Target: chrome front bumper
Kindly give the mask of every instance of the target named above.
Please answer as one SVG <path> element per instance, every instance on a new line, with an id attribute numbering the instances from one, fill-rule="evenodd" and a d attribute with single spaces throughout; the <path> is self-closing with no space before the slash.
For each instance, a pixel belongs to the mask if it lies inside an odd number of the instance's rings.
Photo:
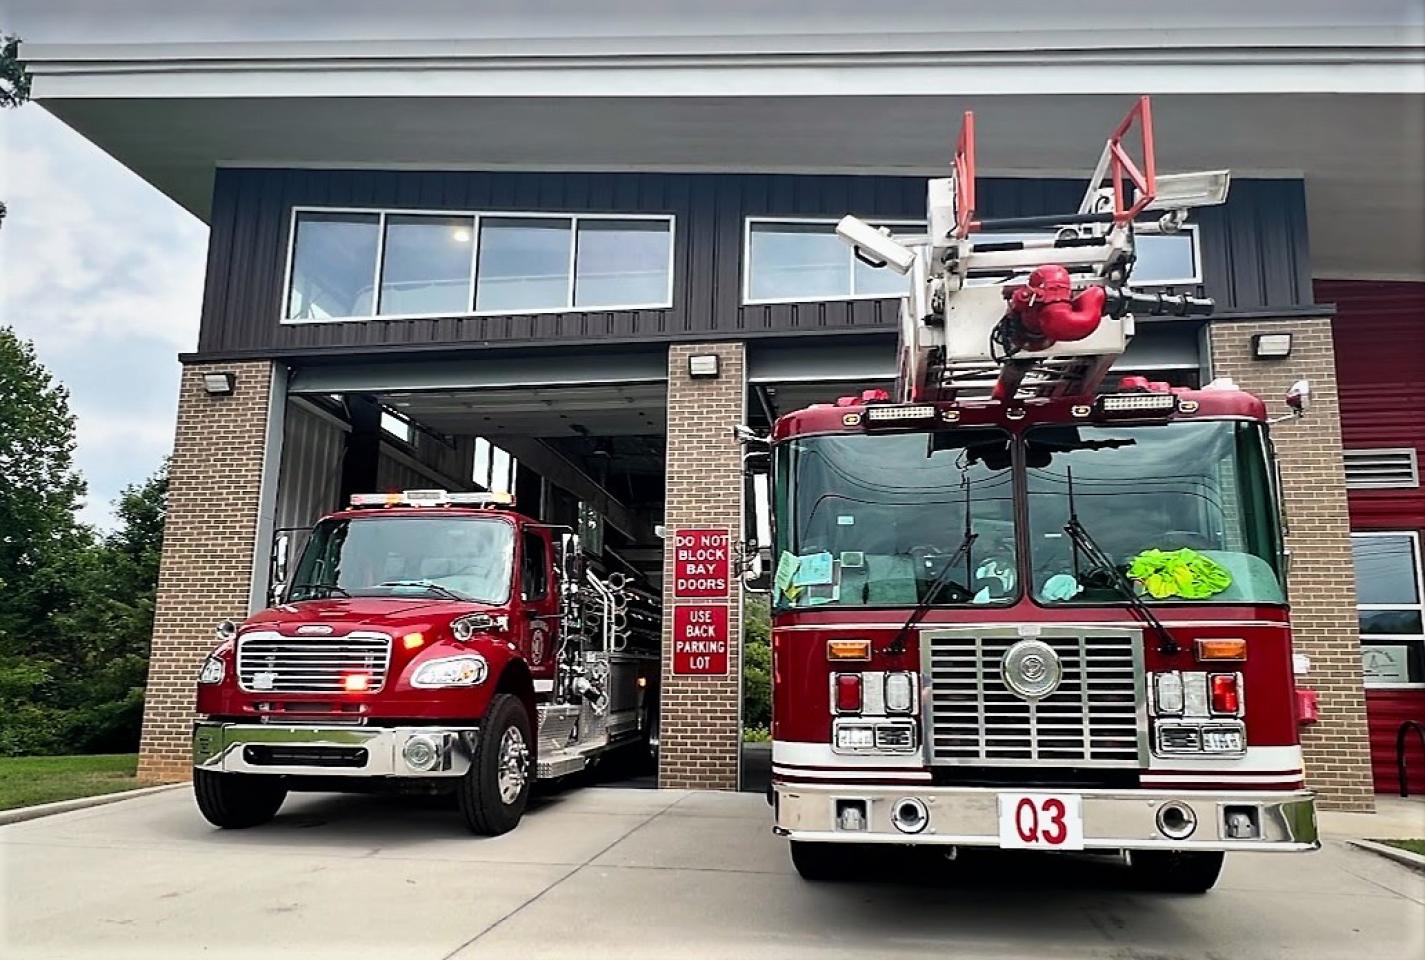
<path id="1" fill-rule="evenodd" d="M 999 846 L 999 794 L 1031 792 L 1072 793 L 1081 797 L 1084 849 L 1154 849 L 1303 852 L 1319 848 L 1313 794 L 1308 791 L 1278 792 L 1188 792 L 1172 794 L 1155 790 L 1102 790 L 1002 791 L 988 788 L 910 787 L 862 787 L 855 784 L 775 784 L 775 833 L 797 841 Z M 1195 830 L 1185 839 L 1169 839 L 1158 829 L 1158 809 L 1171 801 L 1189 806 L 1198 818 Z M 1255 807 L 1260 837 L 1242 840 L 1228 835 L 1225 816 L 1228 807 Z M 908 798 L 922 802 L 929 816 L 927 825 L 917 833 L 905 833 L 892 822 L 892 811 Z M 842 830 L 837 817 L 838 801 L 865 801 L 866 816 L 863 830 Z"/>
<path id="2" fill-rule="evenodd" d="M 198 769 L 255 774 L 334 777 L 451 777 L 463 775 L 469 768 L 479 728 L 316 726 L 220 723 L 200 721 L 193 726 L 193 766 Z M 415 737 L 428 737 L 435 749 L 435 760 L 428 769 L 416 769 L 406 760 L 405 749 Z"/>

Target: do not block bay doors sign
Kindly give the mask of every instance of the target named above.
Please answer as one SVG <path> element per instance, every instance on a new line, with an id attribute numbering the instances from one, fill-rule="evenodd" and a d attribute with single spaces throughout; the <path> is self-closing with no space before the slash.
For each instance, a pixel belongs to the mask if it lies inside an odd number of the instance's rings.
<path id="1" fill-rule="evenodd" d="M 674 675 L 705 675 L 726 676 L 729 672 L 729 602 L 731 594 L 731 534 L 727 528 L 677 528 L 673 535 L 673 646 L 672 671 Z"/>

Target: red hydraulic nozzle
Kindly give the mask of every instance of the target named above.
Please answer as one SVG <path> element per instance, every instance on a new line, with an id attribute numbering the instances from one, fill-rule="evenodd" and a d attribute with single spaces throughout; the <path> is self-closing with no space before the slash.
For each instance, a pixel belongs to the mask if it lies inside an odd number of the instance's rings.
<path id="1" fill-rule="evenodd" d="M 1065 268 L 1056 264 L 1047 264 L 1034 269 L 1025 285 L 1008 292 L 1009 309 L 1018 321 L 1017 349 L 1034 351 L 1045 350 L 1055 342 L 1083 340 L 1094 332 L 1101 321 L 1107 294 L 1102 286 L 1090 285 L 1075 295 L 1072 291 L 1072 278 Z"/>

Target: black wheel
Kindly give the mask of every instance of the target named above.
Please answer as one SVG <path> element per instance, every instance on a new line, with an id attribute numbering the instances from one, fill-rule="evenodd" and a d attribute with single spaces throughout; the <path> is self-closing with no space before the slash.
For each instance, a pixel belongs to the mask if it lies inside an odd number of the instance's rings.
<path id="1" fill-rule="evenodd" d="M 805 880 L 813 882 L 838 882 L 851 879 L 858 873 L 856 867 L 860 858 L 853 845 L 791 840 L 790 845 L 791 860 L 799 875 Z"/>
<path id="2" fill-rule="evenodd" d="M 1203 893 L 1211 889 L 1217 881 L 1224 862 L 1224 852 L 1130 851 L 1129 856 L 1130 867 L 1140 884 L 1149 889 L 1166 892 Z"/>
<path id="3" fill-rule="evenodd" d="M 287 789 L 280 779 L 268 776 L 228 773 L 196 769 L 193 778 L 194 795 L 201 813 L 213 825 L 227 829 L 240 829 L 253 827 L 268 822 L 274 817 L 287 796 Z"/>
<path id="4" fill-rule="evenodd" d="M 506 833 L 519 823 L 528 802 L 532 779 L 530 745 L 532 741 L 530 721 L 522 703 L 514 696 L 499 693 L 492 700 L 481 730 L 470 768 L 460 780 L 457 789 L 459 807 L 467 825 L 473 833 L 492 836 Z"/>

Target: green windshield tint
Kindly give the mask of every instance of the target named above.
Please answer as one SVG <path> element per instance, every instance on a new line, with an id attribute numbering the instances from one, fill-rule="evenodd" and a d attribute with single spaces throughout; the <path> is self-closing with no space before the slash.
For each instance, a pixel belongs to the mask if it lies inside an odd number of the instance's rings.
<path id="1" fill-rule="evenodd" d="M 315 527 L 292 579 L 289 601 L 339 596 L 458 598 L 489 603 L 505 603 L 510 593 L 513 532 L 511 524 L 495 519 L 446 517 L 374 516 L 367 518 L 325 520 Z"/>
<path id="2" fill-rule="evenodd" d="M 1013 520 L 1013 488 L 1009 436 L 1002 431 L 977 429 L 890 435 L 863 434 L 810 437 L 791 441 L 777 449 L 775 494 L 779 524 L 773 560 L 775 604 L 783 609 L 827 604 L 913 606 L 924 600 L 937 605 L 997 604 L 1014 600 L 1019 595 Z M 976 536 L 967 542 L 967 529 Z"/>
<path id="3" fill-rule="evenodd" d="M 1039 427 L 1027 432 L 1025 452 L 1029 501 L 1030 560 L 1034 598 L 1045 603 L 1119 603 L 1122 598 L 1103 571 L 1095 571 L 1064 531 L 1072 510 L 1087 533 L 1149 602 L 1282 603 L 1284 598 L 1280 579 L 1278 529 L 1262 425 L 1236 421 L 1201 421 L 1149 426 L 1101 427 Z"/>

